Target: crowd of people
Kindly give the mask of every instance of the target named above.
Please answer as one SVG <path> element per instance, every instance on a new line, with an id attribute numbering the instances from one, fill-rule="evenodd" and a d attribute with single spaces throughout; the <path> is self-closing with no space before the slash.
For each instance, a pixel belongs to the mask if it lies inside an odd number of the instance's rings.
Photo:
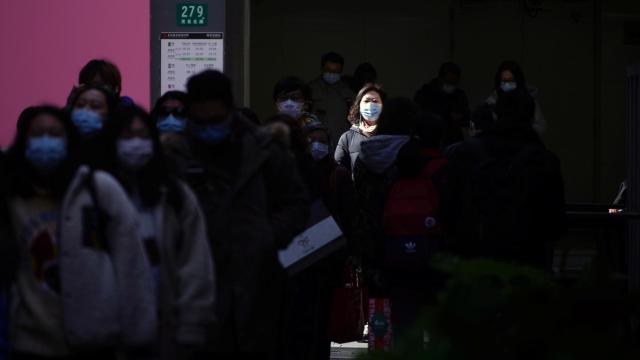
<path id="1" fill-rule="evenodd" d="M 553 245 L 565 232 L 563 183 L 558 159 L 544 145 L 540 137 L 546 125 L 535 96 L 519 65 L 508 60 L 499 66 L 492 95 L 472 112 L 460 85 L 461 69 L 454 63 L 443 64 L 437 77 L 417 91 L 415 98 L 390 97 L 377 81 L 377 70 L 369 63 L 359 65 L 353 77 L 342 76 L 344 58 L 331 52 L 321 57 L 321 76 L 308 83 L 297 77 L 284 77 L 273 88 L 274 116 L 262 120 L 250 109 L 237 106 L 229 77 L 211 69 L 190 77 L 185 91 L 169 91 L 158 99 L 150 114 L 121 93 L 121 77 L 116 65 L 104 60 L 91 60 L 82 70 L 64 108 L 41 105 L 25 108 L 17 120 L 15 141 L 0 157 L 0 287 L 3 309 L 1 322 L 9 359 L 200 359 L 228 353 L 254 353 L 264 358 L 329 359 L 331 338 L 329 328 L 334 290 L 342 286 L 344 268 L 356 266 L 361 272 L 370 297 L 390 298 L 395 334 L 401 337 L 447 279 L 429 265 L 434 255 L 445 254 L 513 261 L 549 270 Z M 307 225 L 313 203 L 323 204 L 342 230 L 347 244 L 292 276 L 282 267 L 277 257 Z"/>

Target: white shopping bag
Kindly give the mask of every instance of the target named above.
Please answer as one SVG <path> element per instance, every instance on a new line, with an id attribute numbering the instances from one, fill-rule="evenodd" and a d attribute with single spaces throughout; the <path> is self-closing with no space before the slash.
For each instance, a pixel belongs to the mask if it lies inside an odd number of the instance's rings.
<path id="1" fill-rule="evenodd" d="M 321 200 L 317 200 L 312 205 L 309 223 L 306 230 L 302 233 L 295 237 L 291 244 L 286 249 L 279 251 L 279 260 L 283 267 L 291 274 L 296 273 L 306 268 L 345 245 L 346 241 L 340 228 L 332 216 L 331 216 Z"/>

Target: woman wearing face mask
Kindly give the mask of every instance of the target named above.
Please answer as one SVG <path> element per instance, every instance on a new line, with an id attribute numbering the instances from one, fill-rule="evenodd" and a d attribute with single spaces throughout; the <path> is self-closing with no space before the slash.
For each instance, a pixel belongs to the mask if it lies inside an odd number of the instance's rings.
<path id="1" fill-rule="evenodd" d="M 107 87 L 97 84 L 93 85 L 86 85 L 76 88 L 69 98 L 69 102 L 67 106 L 70 112 L 71 121 L 75 126 L 80 137 L 80 141 L 81 155 L 80 162 L 99 168 L 103 166 L 102 161 L 105 157 L 102 133 L 104 125 L 108 120 L 110 115 L 118 104 L 115 96 Z"/>
<path id="2" fill-rule="evenodd" d="M 319 122 L 318 118 L 309 112 L 309 104 L 311 96 L 311 92 L 310 87 L 297 77 L 286 77 L 277 82 L 273 90 L 273 98 L 277 112 L 282 115 L 287 115 L 293 119 L 302 127 L 312 123 Z"/>
<path id="3" fill-rule="evenodd" d="M 181 91 L 169 91 L 158 99 L 151 113 L 151 117 L 159 133 L 160 141 L 166 157 L 168 167 L 172 173 L 183 176 L 188 169 L 191 156 L 185 136 L 187 111 L 188 107 L 188 98 L 187 94 Z"/>
<path id="4" fill-rule="evenodd" d="M 309 143 L 309 150 L 314 163 L 313 171 L 315 183 L 312 193 L 321 198 L 347 237 L 351 227 L 350 222 L 350 216 L 352 212 L 353 204 L 353 184 L 348 169 L 337 163 L 330 154 L 331 145 L 329 131 L 324 125 L 316 123 L 308 126 L 305 129 Z"/>
<path id="5" fill-rule="evenodd" d="M 527 83 L 522 68 L 514 61 L 504 61 L 498 68 L 495 75 L 494 82 L 494 92 L 484 101 L 488 104 L 494 106 L 502 95 L 509 93 L 521 92 L 527 94 L 532 97 L 535 102 L 535 113 L 532 125 L 538 134 L 542 135 L 546 129 L 546 120 L 541 110 L 538 100 L 538 89 Z"/>
<path id="6" fill-rule="evenodd" d="M 327 359 L 330 355 L 329 324 L 331 305 L 334 289 L 339 286 L 339 279 L 346 260 L 346 249 L 341 249 L 323 258 L 309 267 L 289 278 L 285 318 L 284 343 L 284 359 Z M 350 174 L 345 168 L 337 164 L 330 153 L 330 139 L 328 129 L 318 121 L 302 129 L 297 129 L 298 124 L 289 125 L 291 129 L 291 147 L 296 157 L 311 198 L 313 202 L 321 201 L 339 225 L 347 238 L 350 232 L 349 218 L 353 208 L 352 203 L 353 189 Z M 302 130 L 304 145 L 296 139 Z M 294 150 L 302 145 L 302 150 Z"/>
<path id="7" fill-rule="evenodd" d="M 377 121 L 382 111 L 383 105 L 386 95 L 382 90 L 380 86 L 375 84 L 366 84 L 359 92 L 354 103 L 351 108 L 347 119 L 352 123 L 352 127 L 340 137 L 337 147 L 335 151 L 334 158 L 339 164 L 352 171 L 356 160 L 360 151 L 360 146 L 361 142 L 369 138 L 375 134 L 377 125 Z"/>
<path id="8" fill-rule="evenodd" d="M 144 346 L 152 341 L 156 326 L 156 309 L 152 300 L 151 271 L 135 233 L 138 217 L 122 189 L 112 177 L 105 173 L 77 165 L 78 141 L 75 128 L 62 111 L 52 106 L 31 107 L 22 112 L 18 122 L 16 138 L 8 153 L 6 169 L 8 175 L 5 201 L 12 233 L 16 243 L 19 263 L 12 285 L 10 323 L 12 359 L 82 359 L 114 359 L 116 348 Z"/>
<path id="9" fill-rule="evenodd" d="M 71 119 L 82 139 L 88 139 L 100 133 L 111 112 L 115 109 L 116 103 L 115 97 L 111 91 L 106 87 L 98 84 L 92 85 L 82 86 L 76 89 L 70 100 L 69 106 L 71 110 Z"/>
<path id="10" fill-rule="evenodd" d="M 155 277 L 154 282 L 157 292 L 160 315 L 160 357 L 164 359 L 176 359 L 176 352 L 203 345 L 206 339 L 207 330 L 212 321 L 214 294 L 213 261 L 207 240 L 204 219 L 194 194 L 185 184 L 171 177 L 164 166 L 164 159 L 156 127 L 144 109 L 133 106 L 118 109 L 105 129 L 105 133 L 109 151 L 109 169 L 122 184 L 139 213 L 141 221 L 140 236 Z"/>

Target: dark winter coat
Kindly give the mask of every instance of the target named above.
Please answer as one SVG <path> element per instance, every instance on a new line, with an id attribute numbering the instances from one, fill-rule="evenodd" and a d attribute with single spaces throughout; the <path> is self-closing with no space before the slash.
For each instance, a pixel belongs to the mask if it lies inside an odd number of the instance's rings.
<path id="1" fill-rule="evenodd" d="M 216 150 L 193 151 L 202 166 L 201 174 L 190 174 L 188 179 L 199 200 L 205 216 L 218 277 L 217 302 L 217 315 L 219 323 L 210 343 L 214 351 L 228 352 L 233 351 L 267 353 L 276 353 L 278 344 L 278 332 L 281 318 L 282 290 L 285 274 L 278 260 L 278 251 L 288 245 L 296 234 L 303 229 L 308 216 L 308 203 L 306 191 L 295 166 L 295 161 L 285 147 L 257 129 L 254 125 L 237 115 L 233 119 L 232 135 L 227 145 Z"/>
<path id="2" fill-rule="evenodd" d="M 549 269 L 552 245 L 566 232 L 564 188 L 559 160 L 554 154 L 546 149 L 536 132 L 530 126 L 524 127 L 512 125 L 500 127 L 490 133 L 470 140 L 457 147 L 450 156 L 449 180 L 453 189 L 456 223 L 451 228 L 451 241 L 455 243 L 456 251 L 463 255 L 489 257 L 504 260 L 521 262 Z M 496 176 L 483 176 L 492 172 L 487 169 L 493 169 Z M 485 179 L 495 179 L 492 184 Z"/>

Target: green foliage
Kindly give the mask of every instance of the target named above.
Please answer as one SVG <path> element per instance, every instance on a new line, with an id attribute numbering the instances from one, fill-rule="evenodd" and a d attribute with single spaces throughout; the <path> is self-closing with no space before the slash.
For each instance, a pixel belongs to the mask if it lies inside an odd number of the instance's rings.
<path id="1" fill-rule="evenodd" d="M 397 339 L 392 353 L 369 354 L 364 358 L 375 359 L 438 359 L 447 360 L 488 358 L 497 359 L 548 359 L 567 360 L 591 358 L 615 359 L 638 358 L 638 354 L 630 324 L 637 318 L 639 301 L 613 282 L 610 277 L 602 276 L 591 268 L 577 284 L 569 286 L 556 283 L 550 274 L 530 267 L 484 259 L 462 260 L 452 257 L 442 256 L 435 260 L 433 266 L 450 275 L 447 286 L 439 295 L 437 305 L 426 309 L 406 338 Z M 423 330 L 429 335 L 428 342 L 414 341 L 422 337 Z"/>

